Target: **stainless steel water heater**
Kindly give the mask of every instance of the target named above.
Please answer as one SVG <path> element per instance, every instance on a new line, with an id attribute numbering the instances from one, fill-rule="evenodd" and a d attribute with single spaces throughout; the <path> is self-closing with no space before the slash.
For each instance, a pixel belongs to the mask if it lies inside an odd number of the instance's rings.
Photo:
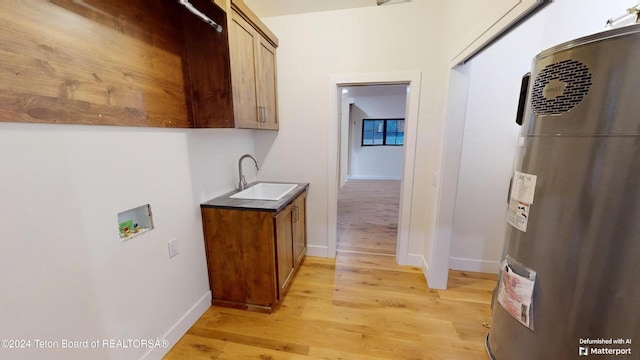
<path id="1" fill-rule="evenodd" d="M 508 201 L 509 215 L 500 276 L 492 304 L 492 325 L 486 341 L 488 355 L 495 360 L 557 360 L 580 359 L 598 355 L 600 359 L 640 359 L 640 222 L 640 25 L 632 25 L 567 42 L 542 52 L 535 58 L 528 87 L 518 153 Z"/>

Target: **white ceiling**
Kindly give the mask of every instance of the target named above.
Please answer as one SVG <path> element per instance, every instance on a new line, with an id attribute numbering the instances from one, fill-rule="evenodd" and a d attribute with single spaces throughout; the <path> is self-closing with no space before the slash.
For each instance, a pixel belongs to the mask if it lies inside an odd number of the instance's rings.
<path id="1" fill-rule="evenodd" d="M 243 0 L 253 11 L 259 18 L 295 14 L 325 11 L 364 7 L 373 6 L 377 6 L 377 0 Z"/>

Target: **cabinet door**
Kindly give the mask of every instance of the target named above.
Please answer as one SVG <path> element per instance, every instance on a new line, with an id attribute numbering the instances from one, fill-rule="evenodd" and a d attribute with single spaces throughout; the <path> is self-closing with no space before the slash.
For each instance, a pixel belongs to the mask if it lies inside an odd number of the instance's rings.
<path id="1" fill-rule="evenodd" d="M 271 307 L 276 303 L 277 295 L 276 269 L 273 236 L 274 232 L 273 223 L 273 212 L 251 211 L 210 208 L 203 208 L 202 211 L 210 285 L 214 302 L 221 301 L 229 303 L 253 305 L 264 307 Z"/>
<path id="2" fill-rule="evenodd" d="M 283 297 L 294 269 L 293 240 L 293 206 L 290 205 L 275 216 L 276 228 L 276 243 L 277 263 L 279 292 L 279 298 Z"/>
<path id="3" fill-rule="evenodd" d="M 306 251 L 306 192 L 304 192 L 294 201 L 293 222 L 294 233 L 293 238 L 293 246 L 294 256 L 296 267 L 302 260 Z"/>
<path id="4" fill-rule="evenodd" d="M 279 126 L 278 122 L 277 105 L 276 61 L 276 49 L 265 39 L 261 36 L 258 36 L 258 80 L 257 84 L 258 102 L 258 115 L 261 128 L 277 130 Z"/>
<path id="5" fill-rule="evenodd" d="M 256 44 L 258 35 L 252 27 L 238 14 L 234 10 L 231 13 L 231 23 L 229 31 L 229 42 L 231 65 L 234 118 L 236 127 L 245 128 L 259 128 L 258 117 L 256 87 L 257 63 Z"/>
<path id="6" fill-rule="evenodd" d="M 190 86 L 190 102 L 193 118 L 193 126 L 198 128 L 205 127 L 234 127 L 233 99 L 229 58 L 228 38 L 219 34 L 209 25 L 195 18 L 193 14 L 185 9 L 182 9 L 182 16 Z M 226 14 L 208 0 L 192 0 L 194 5 L 215 21 L 225 25 Z"/>

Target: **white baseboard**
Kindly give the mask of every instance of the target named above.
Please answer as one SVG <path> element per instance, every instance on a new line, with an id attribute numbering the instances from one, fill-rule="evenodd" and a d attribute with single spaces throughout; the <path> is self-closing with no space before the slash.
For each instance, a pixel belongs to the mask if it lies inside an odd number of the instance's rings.
<path id="1" fill-rule="evenodd" d="M 498 261 L 489 261 L 481 260 L 450 257 L 449 265 L 451 269 L 456 270 L 475 272 L 488 273 L 497 274 L 500 266 Z"/>
<path id="2" fill-rule="evenodd" d="M 430 273 L 429 266 L 425 259 L 423 255 L 419 254 L 408 254 L 407 259 L 407 265 L 420 267 L 422 270 L 425 281 L 426 282 L 428 278 Z"/>
<path id="3" fill-rule="evenodd" d="M 307 249 L 306 254 L 307 256 L 328 258 L 328 248 L 329 247 L 325 246 L 307 245 Z"/>
<path id="4" fill-rule="evenodd" d="M 404 264 L 400 264 L 403 265 L 415 266 L 423 268 L 426 263 L 423 256 L 420 254 L 408 254 L 406 259 L 408 263 Z"/>
<path id="5" fill-rule="evenodd" d="M 209 290 L 172 328 L 164 335 L 163 339 L 168 341 L 168 345 L 166 348 L 158 347 L 153 348 L 142 357 L 143 360 L 162 359 L 168 352 L 180 339 L 211 305 L 212 294 Z"/>

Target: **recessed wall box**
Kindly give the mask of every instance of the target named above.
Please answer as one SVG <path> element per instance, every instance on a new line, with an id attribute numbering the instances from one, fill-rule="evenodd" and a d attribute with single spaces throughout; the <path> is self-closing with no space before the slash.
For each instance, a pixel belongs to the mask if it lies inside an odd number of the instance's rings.
<path id="1" fill-rule="evenodd" d="M 125 211 L 118 213 L 118 231 L 120 239 L 124 241 L 146 232 L 154 228 L 150 204 L 147 204 Z"/>

